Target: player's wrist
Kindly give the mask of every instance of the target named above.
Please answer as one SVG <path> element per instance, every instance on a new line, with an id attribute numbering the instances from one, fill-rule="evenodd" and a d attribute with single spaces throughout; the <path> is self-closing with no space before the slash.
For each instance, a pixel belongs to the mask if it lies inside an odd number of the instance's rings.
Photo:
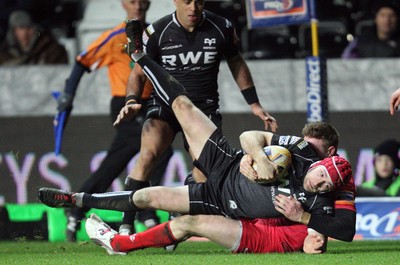
<path id="1" fill-rule="evenodd" d="M 241 90 L 241 92 L 246 101 L 249 105 L 259 102 L 259 101 L 256 90 L 255 86 L 251 86 L 251 87 Z"/>
<path id="2" fill-rule="evenodd" d="M 125 105 L 136 104 L 140 104 L 140 98 L 135 95 L 130 95 L 126 97 L 125 100 Z"/>
<path id="3" fill-rule="evenodd" d="M 300 217 L 299 222 L 303 224 L 308 225 L 310 221 L 311 217 L 311 214 L 306 212 L 303 212 Z"/>

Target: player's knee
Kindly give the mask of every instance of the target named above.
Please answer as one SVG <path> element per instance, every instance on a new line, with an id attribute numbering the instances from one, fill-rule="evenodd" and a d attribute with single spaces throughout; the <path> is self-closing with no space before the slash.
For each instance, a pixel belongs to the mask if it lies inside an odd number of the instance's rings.
<path id="1" fill-rule="evenodd" d="M 193 104 L 190 100 L 190 99 L 184 96 L 178 96 L 173 103 L 173 107 L 174 111 L 181 111 L 185 112 L 188 111 L 193 108 Z"/>
<path id="2" fill-rule="evenodd" d="M 140 163 L 147 166 L 148 168 L 153 166 L 157 159 L 157 156 L 155 151 L 147 149 L 148 150 L 144 149 L 140 151 L 140 155 L 138 159 L 138 163 Z"/>
<path id="3" fill-rule="evenodd" d="M 174 220 L 177 224 L 177 225 L 181 230 L 187 234 L 194 234 L 196 231 L 196 226 L 199 220 L 198 216 L 194 215 L 182 215 Z"/>
<path id="4" fill-rule="evenodd" d="M 151 192 L 149 188 L 146 188 L 138 190 L 133 194 L 132 199 L 135 205 L 139 208 L 143 209 L 151 207 L 152 202 L 153 200 L 151 196 L 152 193 Z"/>

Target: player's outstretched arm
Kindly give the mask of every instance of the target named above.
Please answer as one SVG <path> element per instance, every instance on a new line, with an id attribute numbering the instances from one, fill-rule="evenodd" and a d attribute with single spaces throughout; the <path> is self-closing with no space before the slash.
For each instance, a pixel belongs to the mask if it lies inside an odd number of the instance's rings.
<path id="1" fill-rule="evenodd" d="M 122 122 L 122 121 L 131 119 L 132 118 L 136 115 L 141 108 L 142 106 L 141 104 L 134 102 L 128 103 L 127 101 L 127 103 L 121 110 L 116 120 L 113 125 L 116 126 Z"/>
<path id="2" fill-rule="evenodd" d="M 259 102 L 255 102 L 250 105 L 252 111 L 254 115 L 258 116 L 264 123 L 264 127 L 268 132 L 269 128 L 272 132 L 276 132 L 278 128 L 278 124 L 275 118 L 269 114 L 269 113 L 264 110 Z"/>
<path id="3" fill-rule="evenodd" d="M 248 104 L 249 104 L 253 114 L 257 116 L 263 121 L 265 129 L 267 130 L 271 129 L 272 132 L 275 132 L 278 128 L 278 124 L 274 117 L 268 114 L 262 107 L 259 101 L 254 83 L 248 66 L 243 58 L 241 54 L 239 54 L 230 58 L 227 58 L 227 62 L 231 72 L 243 96 Z"/>
<path id="4" fill-rule="evenodd" d="M 393 92 L 390 98 L 389 109 L 390 107 L 390 114 L 393 115 L 394 115 L 398 108 L 400 104 L 400 88 L 397 89 L 397 90 Z"/>
<path id="5" fill-rule="evenodd" d="M 130 74 L 127 85 L 126 90 L 126 104 L 121 110 L 115 122 L 114 121 L 114 126 L 118 125 L 121 121 L 130 119 L 134 117 L 138 113 L 142 106 L 140 103 L 140 100 L 143 92 L 145 81 L 146 83 L 146 77 L 142 69 L 139 64 L 135 64 L 135 65 Z"/>

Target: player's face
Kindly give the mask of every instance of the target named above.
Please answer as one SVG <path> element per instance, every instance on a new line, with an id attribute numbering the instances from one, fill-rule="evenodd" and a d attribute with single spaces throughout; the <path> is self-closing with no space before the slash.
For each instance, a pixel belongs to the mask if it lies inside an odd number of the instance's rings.
<path id="1" fill-rule="evenodd" d="M 304 189 L 309 192 L 316 193 L 323 193 L 328 192 L 332 190 L 334 186 L 332 181 L 327 171 L 324 166 L 320 165 L 315 167 L 314 167 L 308 171 L 304 179 L 303 184 Z"/>
<path id="2" fill-rule="evenodd" d="M 191 32 L 192 32 L 197 25 L 201 22 L 202 18 L 202 13 L 204 9 L 204 0 L 174 0 L 175 6 L 176 6 L 176 10 L 177 18 L 180 24 L 187 30 Z"/>
<path id="3" fill-rule="evenodd" d="M 127 13 L 127 17 L 130 19 L 137 19 L 143 23 L 145 23 L 145 18 L 147 10 L 149 5 L 149 1 L 147 0 L 123 0 L 122 2 L 123 6 Z"/>
<path id="4" fill-rule="evenodd" d="M 329 147 L 327 145 L 325 142 L 325 140 L 312 137 L 308 136 L 304 136 L 304 140 L 313 146 L 318 152 L 319 156 L 322 156 L 320 157 L 325 158 L 331 156 Z"/>

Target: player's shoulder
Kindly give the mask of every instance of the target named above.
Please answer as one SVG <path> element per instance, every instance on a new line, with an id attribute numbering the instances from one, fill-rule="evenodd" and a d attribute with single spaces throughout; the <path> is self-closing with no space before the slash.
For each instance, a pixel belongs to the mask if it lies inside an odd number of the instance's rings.
<path id="1" fill-rule="evenodd" d="M 272 139 L 273 143 L 277 145 L 286 146 L 297 145 L 301 145 L 298 147 L 300 148 L 302 144 L 306 146 L 307 146 L 307 142 L 305 142 L 304 138 L 297 136 L 291 135 L 287 135 L 273 134 Z"/>
<path id="2" fill-rule="evenodd" d="M 211 22 L 220 28 L 233 28 L 233 25 L 231 21 L 224 17 L 216 14 L 210 11 L 206 10 L 204 12 L 205 19 Z"/>
<path id="3" fill-rule="evenodd" d="M 206 19 L 211 21 L 217 23 L 223 24 L 227 22 L 225 21 L 229 21 L 228 19 L 222 16 L 216 14 L 210 11 L 206 10 L 204 10 L 204 14 Z"/>
<path id="4" fill-rule="evenodd" d="M 150 34 L 150 35 L 155 32 L 159 32 L 164 30 L 165 29 L 172 23 L 174 23 L 174 13 L 173 13 L 166 15 L 163 17 L 150 24 L 146 29 Z"/>

